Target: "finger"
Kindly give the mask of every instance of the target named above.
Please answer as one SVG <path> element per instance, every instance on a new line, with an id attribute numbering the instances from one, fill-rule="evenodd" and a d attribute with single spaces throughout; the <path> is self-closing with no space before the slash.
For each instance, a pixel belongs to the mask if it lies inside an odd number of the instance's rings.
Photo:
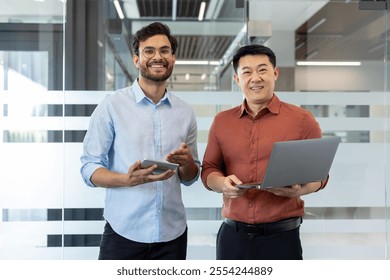
<path id="1" fill-rule="evenodd" d="M 179 148 L 179 149 L 176 150 L 171 153 L 170 155 L 177 155 L 182 154 L 180 155 L 188 154 L 189 150 L 188 146 L 186 145 L 188 144 L 182 143 Z"/>
<path id="2" fill-rule="evenodd" d="M 147 174 L 152 174 L 155 169 L 157 169 L 158 166 L 155 164 L 150 166 L 146 168 L 144 168 L 142 169 L 144 176 L 149 175 Z"/>
<path id="3" fill-rule="evenodd" d="M 142 161 L 138 160 L 129 167 L 129 173 L 131 173 L 136 170 L 140 168 L 141 166 L 141 162 Z"/>
<path id="4" fill-rule="evenodd" d="M 295 184 L 290 187 L 295 190 L 299 190 L 301 187 L 301 185 L 297 184 Z"/>
<path id="5" fill-rule="evenodd" d="M 175 171 L 173 170 L 167 170 L 159 174 L 154 174 L 149 176 L 151 180 L 156 181 L 161 180 L 165 180 L 169 178 L 175 174 Z"/>
<path id="6" fill-rule="evenodd" d="M 231 175 L 227 177 L 228 180 L 231 186 L 235 186 L 235 185 L 242 184 L 242 181 L 238 179 L 235 175 Z M 234 187 L 236 188 L 238 187 Z"/>

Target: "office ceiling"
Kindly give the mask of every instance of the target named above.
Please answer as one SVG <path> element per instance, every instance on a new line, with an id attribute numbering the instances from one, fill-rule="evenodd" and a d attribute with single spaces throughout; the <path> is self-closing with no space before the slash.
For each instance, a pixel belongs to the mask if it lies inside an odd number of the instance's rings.
<path id="1" fill-rule="evenodd" d="M 318 60 L 334 60 L 379 59 L 383 57 L 384 48 L 383 44 L 387 36 L 384 17 L 386 11 L 366 10 L 359 10 L 358 1 L 345 0 L 341 1 L 307 1 L 297 0 L 283 1 L 279 0 L 267 1 L 255 1 L 251 2 L 264 3 L 258 14 L 272 21 L 272 27 L 290 30 L 296 34 L 296 50 L 295 55 L 297 60 L 311 59 Z M 137 21 L 160 21 L 179 22 L 187 32 L 177 35 L 180 47 L 177 54 L 179 59 L 208 60 L 220 60 L 234 40 L 236 31 L 229 23 L 234 23 L 239 26 L 243 24 L 243 20 L 245 16 L 244 0 L 121 0 L 126 16 Z M 0 22 L 54 22 L 63 18 L 63 6 L 64 0 L 19 0 L 15 1 L 7 0 L 0 10 Z M 206 3 L 204 22 L 212 22 L 219 23 L 218 29 L 211 32 L 205 27 L 199 29 L 197 20 L 201 1 Z M 308 8 L 316 2 L 321 2 L 325 3 L 319 10 L 307 13 Z M 308 31 L 320 21 L 324 21 L 319 27 L 310 32 Z M 298 27 L 294 23 L 298 19 L 302 22 Z"/>
<path id="2" fill-rule="evenodd" d="M 250 8 L 255 7 L 256 11 L 251 13 L 245 13 L 244 1 L 228 0 L 206 0 L 205 22 L 213 22 L 221 24 L 221 32 L 224 24 L 233 23 L 242 26 L 245 15 L 250 15 L 256 19 L 272 21 L 272 32 L 286 31 L 295 33 L 295 49 L 292 60 L 297 61 L 305 60 L 324 61 L 349 61 L 384 60 L 384 42 L 387 37 L 385 15 L 386 11 L 368 10 L 359 10 L 359 1 L 282 1 L 278 0 L 268 1 L 252 1 Z M 178 60 L 221 60 L 232 45 L 237 35 L 237 29 L 233 34 L 210 32 L 200 28 L 198 34 L 192 31 L 190 35 L 174 31 L 179 41 L 179 49 L 177 55 Z M 148 21 L 157 20 L 165 20 L 171 24 L 177 21 L 184 25 L 188 22 L 187 31 L 196 30 L 198 24 L 197 19 L 201 0 L 185 0 L 181 1 L 169 0 L 137 0 L 136 2 L 139 12 L 139 19 Z M 174 80 L 178 83 L 184 83 L 184 72 L 199 75 L 206 70 L 192 67 L 175 66 L 175 73 L 182 77 Z M 262 44 L 273 36 L 269 38 L 263 38 Z"/>
<path id="3" fill-rule="evenodd" d="M 358 1 L 334 1 L 327 4 L 307 20 L 300 27 L 295 30 L 296 49 L 295 56 L 295 60 L 339 61 L 360 61 L 383 60 L 385 55 L 385 45 L 388 40 L 387 30 L 389 27 L 386 18 L 387 11 L 379 10 L 360 10 Z"/>
<path id="4" fill-rule="evenodd" d="M 385 24 L 383 11 L 359 10 L 358 1 L 330 1 L 303 21 L 302 25 L 295 27 L 296 50 L 295 55 L 295 60 L 373 60 L 383 58 Z M 141 20 L 168 20 L 187 21 L 193 24 L 197 21 L 201 0 L 136 0 Z M 177 55 L 179 59 L 208 60 L 216 60 L 221 59 L 233 41 L 235 36 L 211 34 L 208 36 L 204 33 L 197 35 L 178 35 L 180 49 Z M 215 0 L 206 0 L 206 21 L 242 23 L 245 14 L 244 1 L 236 0 L 221 0 L 217 5 Z M 272 16 L 272 26 L 280 26 L 284 24 L 284 28 L 294 28 L 291 19 L 302 16 L 303 9 L 296 9 L 297 2 L 306 3 L 305 5 L 310 6 L 310 1 L 283 1 L 273 0 L 273 5 L 268 8 L 268 14 Z M 288 18 L 276 15 L 282 14 L 283 8 L 289 11 Z"/>
<path id="5" fill-rule="evenodd" d="M 359 10 L 359 5 L 355 3 L 346 4 L 345 2 L 333 2 L 326 5 L 309 19 L 295 31 L 296 45 L 296 52 L 295 56 L 296 60 L 341 61 L 384 60 L 384 44 L 387 40 L 387 28 L 385 18 L 387 11 L 371 10 Z"/>
<path id="6" fill-rule="evenodd" d="M 250 11 L 246 12 L 244 0 L 121 0 L 121 4 L 128 19 L 133 25 L 132 30 L 148 22 L 157 21 L 167 22 L 178 39 L 179 47 L 177 54 L 178 60 L 198 60 L 221 61 L 229 49 L 236 44 L 237 35 L 244 25 L 245 18 L 268 21 L 272 23 L 272 36 L 264 37 L 262 42 L 269 40 L 277 32 L 293 32 L 295 37 L 295 50 L 292 55 L 294 60 L 346 60 L 351 61 L 360 60 L 383 60 L 385 47 L 388 40 L 385 16 L 388 11 L 368 10 L 359 10 L 358 1 L 344 0 L 335 1 L 317 0 L 310 1 L 296 0 L 270 0 L 266 1 L 256 0 L 250 1 Z M 61 22 L 63 18 L 63 0 L 48 0 L 44 1 L 24 0 L 11 1 L 7 0 L 7 5 L 2 5 L 0 12 L 0 22 Z M 191 71 L 200 76 L 204 70 L 191 66 L 191 69 L 179 65 L 176 72 L 179 74 Z M 201 2 L 206 2 L 206 8 L 203 22 L 198 21 L 199 9 Z"/>
<path id="7" fill-rule="evenodd" d="M 136 0 L 136 9 L 138 7 L 139 20 L 150 21 L 175 21 L 184 24 L 188 23 L 187 28 L 188 34 L 178 34 L 172 30 L 178 39 L 179 47 L 177 54 L 178 58 L 184 60 L 218 60 L 222 58 L 224 54 L 231 44 L 237 34 L 222 32 L 218 33 L 212 32 L 209 33 L 197 24 L 200 6 L 202 2 L 206 2 L 206 8 L 204 16 L 205 22 L 234 22 L 243 26 L 243 14 L 244 12 L 243 1 L 229 0 L 222 0 L 218 1 L 214 0 Z M 123 2 L 126 15 L 135 12 L 129 10 L 135 8 L 133 4 L 126 9 L 128 3 L 133 1 L 125 1 Z"/>

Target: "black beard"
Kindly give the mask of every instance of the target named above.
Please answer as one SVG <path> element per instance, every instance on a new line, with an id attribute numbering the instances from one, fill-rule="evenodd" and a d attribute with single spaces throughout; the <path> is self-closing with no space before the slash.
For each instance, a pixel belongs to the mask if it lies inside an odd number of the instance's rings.
<path id="1" fill-rule="evenodd" d="M 149 72 L 145 71 L 144 72 L 141 68 L 140 70 L 140 75 L 144 78 L 148 80 L 150 80 L 156 82 L 160 82 L 165 81 L 169 79 L 172 73 L 172 70 L 171 70 L 163 75 L 154 75 Z"/>
<path id="2" fill-rule="evenodd" d="M 150 73 L 147 68 L 140 67 L 140 75 L 144 78 L 148 80 L 156 82 L 160 82 L 165 81 L 169 79 L 173 71 L 173 66 L 169 68 L 167 68 L 167 72 L 164 73 L 166 74 L 160 75 L 155 75 Z"/>

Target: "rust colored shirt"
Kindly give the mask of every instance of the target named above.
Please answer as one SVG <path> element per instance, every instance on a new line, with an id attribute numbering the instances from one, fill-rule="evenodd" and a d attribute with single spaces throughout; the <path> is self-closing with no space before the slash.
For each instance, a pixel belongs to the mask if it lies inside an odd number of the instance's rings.
<path id="1" fill-rule="evenodd" d="M 265 109 L 261 110 L 255 118 L 251 117 L 247 112 L 245 100 L 240 106 L 218 113 L 215 117 L 210 129 L 207 147 L 204 155 L 201 176 L 203 184 L 207 187 L 207 176 L 213 172 L 220 172 L 226 176 L 235 175 L 244 183 L 262 181 L 274 142 L 315 138 L 321 138 L 321 130 L 312 113 L 297 106 L 280 101 L 275 94 L 269 105 Z M 281 197 L 262 190 L 248 189 L 242 197 L 232 199 L 223 197 L 222 216 L 247 223 L 260 223 L 277 221 L 291 217 L 304 216 L 304 201 L 300 198 L 291 198 Z"/>

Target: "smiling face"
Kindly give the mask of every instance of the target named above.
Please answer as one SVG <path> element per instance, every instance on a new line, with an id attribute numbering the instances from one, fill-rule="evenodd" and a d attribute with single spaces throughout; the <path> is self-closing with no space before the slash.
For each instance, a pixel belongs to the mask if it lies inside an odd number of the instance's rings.
<path id="1" fill-rule="evenodd" d="M 136 66 L 140 72 L 140 78 L 147 82 L 147 81 L 158 82 L 164 82 L 169 79 L 172 73 L 175 61 L 175 55 L 173 54 L 166 58 L 161 55 L 159 50 L 162 48 L 171 47 L 170 41 L 168 40 L 167 36 L 163 35 L 156 35 L 151 37 L 144 41 L 140 42 L 139 49 L 139 55 L 133 55 L 133 61 Z M 146 58 L 142 51 L 147 47 L 153 47 L 156 51 L 153 57 L 149 58 Z"/>
<path id="2" fill-rule="evenodd" d="M 247 55 L 240 58 L 236 74 L 233 77 L 241 89 L 246 99 L 249 109 L 257 113 L 257 112 L 268 105 L 272 98 L 274 93 L 275 83 L 279 72 L 277 67 L 273 67 L 267 55 Z"/>

